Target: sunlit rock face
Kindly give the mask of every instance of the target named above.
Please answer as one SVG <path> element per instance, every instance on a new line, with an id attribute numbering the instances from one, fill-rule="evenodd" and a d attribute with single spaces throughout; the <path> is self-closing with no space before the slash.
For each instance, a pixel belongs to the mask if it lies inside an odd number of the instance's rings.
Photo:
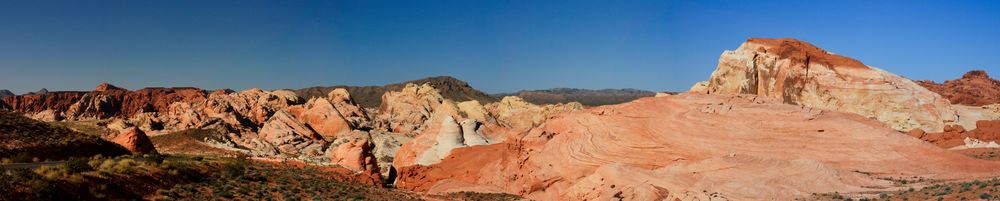
<path id="1" fill-rule="evenodd" d="M 724 52 L 720 57 L 717 68 L 710 77 L 705 93 L 726 94 L 753 94 L 780 100 L 785 103 L 854 113 L 880 121 L 897 130 L 904 131 L 919 129 L 936 132 L 941 131 L 946 124 L 957 119 L 956 113 L 947 100 L 907 79 L 873 67 L 867 66 L 856 60 L 828 52 L 805 42 L 787 38 L 776 39 L 752 38 L 742 44 L 738 49 Z"/>

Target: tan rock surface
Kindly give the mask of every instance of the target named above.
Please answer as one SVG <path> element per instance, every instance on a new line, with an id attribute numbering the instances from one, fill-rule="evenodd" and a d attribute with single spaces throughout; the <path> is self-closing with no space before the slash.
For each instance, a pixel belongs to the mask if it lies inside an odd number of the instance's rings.
<path id="1" fill-rule="evenodd" d="M 421 85 L 408 84 L 401 91 L 395 92 L 388 92 L 383 95 L 378 117 L 379 121 L 378 127 L 384 130 L 398 133 L 413 134 L 419 133 L 422 129 L 426 128 L 427 121 L 435 111 L 445 100 L 436 89 L 427 84 Z"/>
<path id="2" fill-rule="evenodd" d="M 947 100 L 907 79 L 879 69 L 867 66 L 856 60 L 827 52 L 808 43 L 792 39 L 773 39 L 751 38 L 736 50 L 724 52 L 719 59 L 718 66 L 709 80 L 708 93 L 734 94 L 753 94 L 780 100 L 786 103 L 854 113 L 879 120 L 900 131 L 907 131 L 918 128 L 934 132 L 941 131 L 945 124 L 956 120 L 955 112 Z"/>
<path id="3" fill-rule="evenodd" d="M 293 155 L 305 154 L 308 155 L 321 155 L 316 151 L 321 151 L 323 147 L 323 137 L 316 133 L 302 122 L 298 120 L 284 110 L 279 110 L 272 116 L 268 120 L 260 130 L 259 135 L 260 139 L 272 145 L 278 152 Z"/>
<path id="4" fill-rule="evenodd" d="M 396 182 L 397 188 L 433 192 L 455 192 L 474 189 L 502 191 L 540 200 L 609 200 L 620 197 L 626 200 L 704 200 L 722 198 L 733 200 L 790 199 L 807 196 L 813 193 L 870 191 L 898 185 L 879 177 L 919 177 L 931 179 L 959 179 L 999 175 L 1000 163 L 969 158 L 940 148 L 885 127 L 880 123 L 858 115 L 785 104 L 750 95 L 710 95 L 687 93 L 674 96 L 642 99 L 628 103 L 557 115 L 540 127 L 524 132 L 509 132 L 505 141 L 498 144 L 457 148 L 439 163 L 428 166 L 417 165 L 397 166 L 400 177 Z"/>
<path id="5" fill-rule="evenodd" d="M 362 128 L 371 127 L 369 117 L 364 111 L 361 106 L 356 103 L 346 89 L 338 88 L 331 91 L 328 95 L 329 100 L 343 117 L 351 124 L 352 128 Z"/>
<path id="6" fill-rule="evenodd" d="M 548 118 L 556 114 L 573 111 L 580 110 L 584 107 L 580 103 L 557 104 L 541 106 L 529 103 L 519 97 L 513 96 L 507 96 L 498 102 L 492 103 L 485 106 L 489 113 L 495 117 L 498 123 L 502 126 L 517 129 L 525 129 L 534 127 L 540 125 Z"/>
<path id="7" fill-rule="evenodd" d="M 298 117 L 298 119 L 307 124 L 320 135 L 326 138 L 334 138 L 342 133 L 351 131 L 351 126 L 344 116 L 325 98 L 313 98 L 306 103 L 300 114 L 294 116 Z"/>

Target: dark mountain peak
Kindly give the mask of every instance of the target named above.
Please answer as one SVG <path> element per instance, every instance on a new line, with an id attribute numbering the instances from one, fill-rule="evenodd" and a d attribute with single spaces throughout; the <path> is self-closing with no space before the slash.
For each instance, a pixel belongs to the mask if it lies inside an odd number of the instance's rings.
<path id="1" fill-rule="evenodd" d="M 38 95 L 50 93 L 48 92 L 50 91 L 45 88 L 43 88 L 35 92 L 30 92 L 22 95 Z"/>
<path id="2" fill-rule="evenodd" d="M 5 90 L 0 90 L 0 98 L 6 97 L 9 96 L 14 96 L 16 95 L 12 92 L 8 90 L 4 89 Z"/>

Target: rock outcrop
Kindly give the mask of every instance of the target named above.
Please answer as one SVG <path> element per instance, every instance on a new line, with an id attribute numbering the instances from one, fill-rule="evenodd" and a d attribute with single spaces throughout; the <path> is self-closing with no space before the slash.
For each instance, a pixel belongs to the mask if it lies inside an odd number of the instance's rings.
<path id="1" fill-rule="evenodd" d="M 541 106 L 529 103 L 518 97 L 512 96 L 508 96 L 498 102 L 489 104 L 485 106 L 488 112 L 495 117 L 499 124 L 505 127 L 517 129 L 525 129 L 534 127 L 540 125 L 548 118 L 556 114 L 574 111 L 583 109 L 583 104 L 575 103 L 547 105 Z"/>
<path id="2" fill-rule="evenodd" d="M 339 145 L 334 148 L 332 147 L 328 150 L 332 163 L 356 172 L 362 175 L 368 180 L 367 183 L 377 184 L 381 184 L 382 178 L 377 160 L 374 154 L 375 145 L 366 139 L 353 139 Z"/>
<path id="3" fill-rule="evenodd" d="M 350 123 L 351 127 L 356 129 L 369 128 L 371 127 L 369 118 L 361 106 L 356 103 L 349 92 L 345 89 L 341 88 L 337 88 L 330 92 L 327 97 L 336 110 L 340 113 L 343 118 Z"/>
<path id="4" fill-rule="evenodd" d="M 717 69 L 712 73 L 706 92 L 714 94 L 753 94 L 780 100 L 785 103 L 854 113 L 881 121 L 893 128 L 902 131 L 918 128 L 934 132 L 941 131 L 945 124 L 956 120 L 955 112 L 947 100 L 907 79 L 873 67 L 867 66 L 856 60 L 827 52 L 806 42 L 790 39 L 773 39 L 751 38 L 734 51 L 725 51 L 720 58 Z"/>
<path id="5" fill-rule="evenodd" d="M 159 113 L 166 112 L 171 104 L 178 102 L 192 103 L 205 101 L 205 92 L 196 88 L 146 88 L 135 91 L 130 91 L 104 83 L 89 92 L 49 92 L 33 95 L 15 96 L 4 98 L 4 102 L 8 104 L 12 110 L 28 114 L 38 113 L 46 110 L 50 110 L 71 120 L 119 118 L 131 118 L 141 113 Z"/>
<path id="6" fill-rule="evenodd" d="M 278 153 L 295 156 L 304 154 L 314 156 L 322 155 L 324 146 L 323 137 L 316 133 L 302 122 L 283 110 L 279 110 L 272 115 L 266 122 L 260 130 L 259 135 L 260 139 L 268 145 L 263 147 L 272 147 Z"/>
<path id="7" fill-rule="evenodd" d="M 352 126 L 338 110 L 326 98 L 313 98 L 305 104 L 301 106 L 296 105 L 288 108 L 298 119 L 307 124 L 320 135 L 326 138 L 334 138 L 340 134 L 345 132 L 349 132 L 352 130 Z"/>
<path id="8" fill-rule="evenodd" d="M 156 150 L 153 143 L 145 133 L 141 130 L 135 127 L 131 127 L 114 134 L 108 136 L 109 140 L 122 146 L 133 153 L 147 154 L 156 152 Z"/>
<path id="9" fill-rule="evenodd" d="M 51 92 L 53 93 L 48 93 L 36 95 L 26 95 L 5 97 L 3 100 L 10 110 L 28 114 L 41 112 L 45 110 L 53 110 L 61 113 L 67 110 L 88 92 Z"/>
<path id="10" fill-rule="evenodd" d="M 96 87 L 94 91 L 99 91 L 97 92 L 112 90 L 121 90 L 128 91 L 127 89 L 121 88 L 113 85 L 109 83 L 101 83 Z"/>
<path id="11" fill-rule="evenodd" d="M 1000 103 L 1000 82 L 989 77 L 985 71 L 978 70 L 968 72 L 960 78 L 955 80 L 949 80 L 939 84 L 929 80 L 917 81 L 917 83 L 926 88 L 941 95 L 949 100 L 953 104 L 958 104 L 976 106 L 986 105 Z"/>
<path id="12" fill-rule="evenodd" d="M 498 144 L 455 148 L 437 164 L 396 166 L 400 176 L 395 183 L 397 188 L 434 193 L 470 191 L 511 193 L 538 200 L 707 200 L 711 199 L 750 200 L 771 199 L 788 200 L 817 193 L 870 191 L 902 185 L 882 179 L 888 177 L 919 177 L 931 179 L 952 179 L 999 175 L 1000 163 L 974 159 L 945 150 L 885 127 L 882 123 L 854 114 L 790 105 L 751 95 L 713 95 L 687 93 L 668 97 L 646 98 L 623 104 L 599 107 L 555 116 L 547 120 L 544 126 L 532 128 L 529 132 L 508 132 L 505 141 Z"/>
<path id="13" fill-rule="evenodd" d="M 907 133 L 912 136 L 946 149 L 955 149 L 978 148 L 975 146 L 980 144 L 985 145 L 991 142 L 1000 141 L 1000 120 L 986 120 L 976 122 L 976 129 L 968 130 L 961 126 L 953 125 L 946 126 L 942 133 L 927 133 L 920 130 L 914 130 Z M 976 141 L 985 142 L 983 143 L 973 143 Z"/>
<path id="14" fill-rule="evenodd" d="M 426 84 L 437 89 L 444 98 L 455 101 L 466 101 L 475 100 L 484 103 L 496 102 L 496 99 L 487 94 L 472 87 L 468 83 L 450 76 L 437 76 L 414 80 L 406 81 L 401 83 L 391 84 L 380 86 L 342 86 L 320 87 L 312 87 L 295 90 L 296 93 L 304 98 L 322 97 L 326 96 L 333 90 L 340 88 L 345 89 L 354 95 L 354 100 L 361 106 L 365 108 L 379 108 L 382 104 L 382 97 L 385 93 L 393 91 L 399 91 L 406 87 L 406 85 L 413 84 L 418 86 Z"/>
<path id="15" fill-rule="evenodd" d="M 378 128 L 398 133 L 416 134 L 426 127 L 427 121 L 439 106 L 443 104 L 445 100 L 436 89 L 427 84 L 422 85 L 409 84 L 400 91 L 396 92 L 387 92 L 382 97 L 382 102 L 379 108 L 378 121 Z"/>
<path id="16" fill-rule="evenodd" d="M 238 125 L 242 125 L 248 127 L 260 127 L 272 115 L 279 110 L 295 105 L 301 104 L 305 101 L 290 91 L 284 90 L 266 91 L 257 88 L 233 93 L 214 93 L 209 96 L 205 105 L 205 109 L 208 116 L 221 118 L 229 124 Z"/>

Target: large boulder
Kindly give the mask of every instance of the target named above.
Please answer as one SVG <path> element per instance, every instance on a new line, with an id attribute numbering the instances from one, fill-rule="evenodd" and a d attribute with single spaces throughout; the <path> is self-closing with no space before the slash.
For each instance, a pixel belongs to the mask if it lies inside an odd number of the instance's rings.
<path id="1" fill-rule="evenodd" d="M 935 132 L 942 130 L 947 123 L 955 121 L 957 117 L 948 100 L 903 77 L 866 65 L 856 60 L 831 53 L 805 42 L 786 38 L 777 39 L 751 38 L 734 51 L 724 51 L 719 60 L 717 69 L 712 73 L 706 92 L 716 94 L 752 94 L 779 100 L 785 103 L 854 113 L 880 121 L 897 130 L 906 131 L 917 128 Z"/>
<path id="2" fill-rule="evenodd" d="M 136 127 L 130 127 L 109 136 L 109 140 L 122 146 L 128 150 L 134 153 L 138 153 L 143 154 L 152 153 L 156 152 L 154 145 L 147 135 L 141 130 Z"/>
<path id="3" fill-rule="evenodd" d="M 880 191 L 888 188 L 899 189 L 922 185 L 896 183 L 883 178 L 958 179 L 999 175 L 1000 162 L 978 160 L 945 150 L 885 127 L 882 123 L 855 114 L 784 104 L 780 101 L 751 95 L 724 95 L 686 93 L 678 95 L 642 99 L 618 105 L 605 106 L 554 116 L 543 125 L 524 132 L 509 132 L 505 141 L 498 144 L 454 148 L 438 164 L 397 166 L 400 176 L 395 183 L 397 188 L 422 192 L 441 193 L 470 191 L 511 193 L 535 200 L 705 200 L 723 199 L 736 200 L 789 200 L 810 196 L 814 193 L 842 193 Z"/>

